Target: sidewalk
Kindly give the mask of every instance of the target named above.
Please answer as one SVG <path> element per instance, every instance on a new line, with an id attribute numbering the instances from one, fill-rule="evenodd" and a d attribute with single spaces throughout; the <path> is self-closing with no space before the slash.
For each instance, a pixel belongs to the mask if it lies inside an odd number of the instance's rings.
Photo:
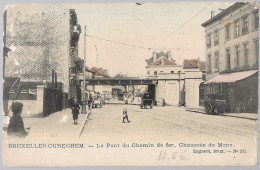
<path id="1" fill-rule="evenodd" d="M 84 125 L 88 114 L 79 114 L 78 117 L 78 124 L 76 125 L 73 124 L 73 120 L 71 110 L 72 109 L 68 108 L 61 111 L 53 113 L 50 115 L 46 117 L 42 118 L 23 118 L 25 128 L 30 127 L 30 131 L 26 139 L 37 139 L 41 138 L 56 139 L 65 138 L 69 139 L 78 138 Z"/>
<path id="2" fill-rule="evenodd" d="M 233 117 L 237 118 L 241 118 L 253 120 L 258 120 L 258 114 L 256 113 L 224 113 L 223 116 Z M 205 109 L 204 107 L 200 107 L 196 108 L 184 108 L 185 110 L 186 111 L 198 113 L 206 114 Z"/>

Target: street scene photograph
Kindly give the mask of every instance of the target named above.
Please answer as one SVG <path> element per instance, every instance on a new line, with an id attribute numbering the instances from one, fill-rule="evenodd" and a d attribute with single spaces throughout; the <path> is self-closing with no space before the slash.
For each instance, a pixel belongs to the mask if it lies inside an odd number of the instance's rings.
<path id="1" fill-rule="evenodd" d="M 258 108 L 259 22 L 259 7 L 257 2 L 229 2 L 147 2 L 137 3 L 133 2 L 123 3 L 46 3 L 8 4 L 3 12 L 3 39 L 2 118 L 2 156 L 4 165 L 14 167 L 58 166 L 212 166 L 257 166 Z"/>

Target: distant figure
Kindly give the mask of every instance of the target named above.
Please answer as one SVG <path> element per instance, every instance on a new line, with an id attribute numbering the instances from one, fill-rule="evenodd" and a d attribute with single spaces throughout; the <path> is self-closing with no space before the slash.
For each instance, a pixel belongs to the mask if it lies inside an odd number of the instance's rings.
<path id="1" fill-rule="evenodd" d="M 163 97 L 162 102 L 162 106 L 165 106 L 165 101 Z"/>
<path id="2" fill-rule="evenodd" d="M 74 96 L 72 95 L 69 101 L 70 107 L 73 105 L 74 101 Z"/>
<path id="3" fill-rule="evenodd" d="M 128 124 L 130 121 L 128 119 L 127 108 L 127 104 L 128 104 L 126 101 L 125 106 L 123 110 L 123 119 L 122 123 L 125 123 L 124 119 L 125 120 L 126 118 Z"/>
<path id="4" fill-rule="evenodd" d="M 9 135 L 13 135 L 19 137 L 24 137 L 28 135 L 28 131 L 25 130 L 23 121 L 21 116 L 23 104 L 19 102 L 14 102 L 11 107 L 13 114 L 13 115 L 10 120 L 10 122 L 8 126 L 7 133 Z"/>
<path id="5" fill-rule="evenodd" d="M 73 118 L 75 126 L 76 124 L 77 126 L 77 121 L 80 108 L 79 104 L 78 103 L 77 99 L 74 99 L 74 102 L 71 107 L 72 111 Z"/>

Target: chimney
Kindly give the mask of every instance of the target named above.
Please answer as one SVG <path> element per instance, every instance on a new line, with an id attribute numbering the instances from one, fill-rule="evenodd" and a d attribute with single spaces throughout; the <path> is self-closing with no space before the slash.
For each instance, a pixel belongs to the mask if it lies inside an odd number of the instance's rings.
<path id="1" fill-rule="evenodd" d="M 157 52 L 153 52 L 153 63 L 155 61 L 157 56 Z"/>
<path id="2" fill-rule="evenodd" d="M 212 19 L 215 15 L 215 11 L 213 11 L 215 10 L 211 11 L 211 17 Z"/>
<path id="3" fill-rule="evenodd" d="M 169 51 L 167 52 L 168 60 L 172 61 L 171 60 L 171 51 Z"/>

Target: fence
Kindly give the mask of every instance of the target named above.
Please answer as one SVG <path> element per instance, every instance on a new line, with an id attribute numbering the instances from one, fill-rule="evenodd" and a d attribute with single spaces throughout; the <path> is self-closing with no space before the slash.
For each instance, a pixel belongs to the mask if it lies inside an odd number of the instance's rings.
<path id="1" fill-rule="evenodd" d="M 43 116 L 47 116 L 55 112 L 60 111 L 62 110 L 63 102 L 63 92 L 60 90 L 49 88 L 45 88 L 44 91 L 43 108 Z"/>

